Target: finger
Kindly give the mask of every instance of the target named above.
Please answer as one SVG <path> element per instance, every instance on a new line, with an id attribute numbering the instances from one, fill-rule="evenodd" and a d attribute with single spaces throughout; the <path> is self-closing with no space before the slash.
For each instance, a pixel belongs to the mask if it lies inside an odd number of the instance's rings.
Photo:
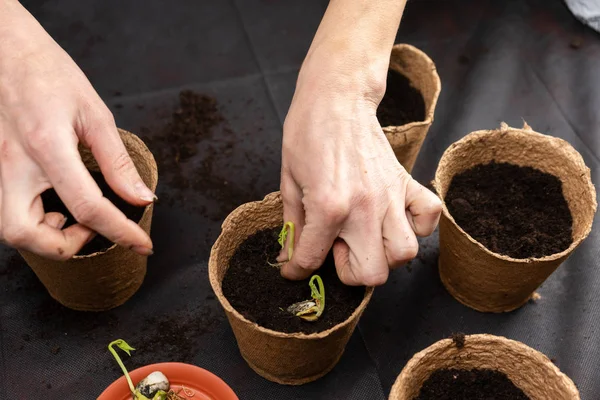
<path id="1" fill-rule="evenodd" d="M 315 223 L 311 223 L 307 215 L 307 223 L 304 227 L 291 260 L 282 266 L 281 271 L 282 276 L 288 279 L 295 280 L 299 280 L 307 278 L 317 269 L 322 265 L 338 234 L 327 226 Z"/>
<path id="2" fill-rule="evenodd" d="M 333 248 L 333 252 L 336 269 L 340 278 L 343 283 L 351 282 L 353 281 L 358 282 L 359 279 L 355 276 L 352 276 L 349 280 L 347 277 L 348 273 L 353 275 L 353 270 L 350 265 L 350 249 L 346 242 L 339 238 L 334 241 Z M 344 279 L 342 279 L 342 275 L 344 275 Z"/>
<path id="3" fill-rule="evenodd" d="M 418 242 L 411 226 L 407 218 L 407 213 L 402 206 L 392 203 L 389 207 L 383 222 L 382 229 L 383 242 L 388 265 L 390 269 L 395 269 L 405 264 L 416 257 L 418 252 Z"/>
<path id="4" fill-rule="evenodd" d="M 281 269 L 282 276 L 288 279 L 298 280 L 307 278 L 311 273 L 322 265 L 339 233 L 341 226 L 348 214 L 347 204 L 339 200 L 341 196 L 331 196 L 309 197 L 310 191 L 306 195 L 304 190 L 302 200 L 305 213 L 305 223 L 298 238 L 292 258 Z"/>
<path id="5" fill-rule="evenodd" d="M 53 228 L 60 230 L 63 228 L 67 221 L 67 217 L 66 217 L 62 214 L 58 212 L 49 212 L 51 213 L 46 213 L 44 217 L 44 223 Z"/>
<path id="6" fill-rule="evenodd" d="M 280 187 L 283 204 L 283 223 L 290 222 L 294 223 L 295 228 L 294 243 L 294 249 L 302 232 L 304 225 L 304 207 L 302 201 L 302 192 L 290 175 L 283 173 Z M 289 261 L 289 252 L 288 254 L 289 241 L 286 241 L 277 260 L 280 262 L 284 262 Z"/>
<path id="7" fill-rule="evenodd" d="M 84 128 L 84 134 L 80 135 L 82 141 L 91 151 L 99 166 L 102 173 L 110 187 L 123 199 L 134 205 L 143 206 L 155 200 L 156 196 L 144 183 L 125 147 L 119 134 L 110 111 L 106 110 L 105 116 L 91 120 L 89 126 Z"/>
<path id="8" fill-rule="evenodd" d="M 78 224 L 69 227 L 63 230 L 56 229 L 48 225 L 43 221 L 36 224 L 34 220 L 26 221 L 12 221 L 6 225 L 4 236 L 7 243 L 16 248 L 26 250 L 46 258 L 50 259 L 63 261 L 72 258 L 93 235 L 92 231 Z"/>
<path id="9" fill-rule="evenodd" d="M 64 230 L 57 229 L 64 221 L 64 217 L 59 213 L 52 213 L 44 214 L 41 200 L 39 196 L 32 200 L 26 200 L 36 195 L 28 191 L 33 186 L 27 183 L 28 177 L 23 177 L 22 181 L 7 180 L 6 175 L 2 175 L 6 184 L 2 200 L 3 238 L 11 246 L 29 251 L 47 258 L 57 260 L 65 260 L 70 258 L 79 251 L 93 233 L 88 229 L 80 225 L 74 225 Z"/>
<path id="10" fill-rule="evenodd" d="M 346 229 L 349 233 L 342 233 L 343 242 L 337 242 L 334 246 L 334 256 L 338 275 L 341 281 L 347 285 L 356 286 L 362 285 L 371 286 L 376 286 L 381 285 L 386 282 L 389 274 L 389 270 L 384 250 L 381 223 L 378 221 L 374 220 L 370 222 L 357 221 L 352 224 Z"/>
<path id="11" fill-rule="evenodd" d="M 118 245 L 129 248 L 142 255 L 149 255 L 153 253 L 151 240 L 141 227 L 129 219 L 108 200 L 102 194 L 100 190 L 81 160 L 75 143 L 48 139 L 42 133 L 32 151 L 36 159 L 45 172 L 57 193 L 77 222 L 99 233 Z"/>
<path id="12" fill-rule="evenodd" d="M 421 237 L 430 235 L 436 229 L 440 216 L 442 207 L 440 199 L 432 192 L 411 178 L 406 189 L 406 209 L 411 214 L 407 214 L 408 220 L 416 235 Z"/>

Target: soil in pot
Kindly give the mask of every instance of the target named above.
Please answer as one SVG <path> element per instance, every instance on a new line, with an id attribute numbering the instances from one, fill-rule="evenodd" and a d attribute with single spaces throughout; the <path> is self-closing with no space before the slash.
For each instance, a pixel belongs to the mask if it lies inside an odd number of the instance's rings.
<path id="1" fill-rule="evenodd" d="M 251 236 L 236 249 L 222 283 L 223 294 L 234 308 L 245 317 L 263 327 L 281 332 L 289 333 L 300 332 L 309 334 L 324 331 L 348 319 L 364 299 L 365 288 L 346 286 L 338 278 L 331 252 L 322 266 L 316 273 L 322 278 L 325 289 L 325 311 L 317 321 L 309 322 L 289 313 L 287 307 L 298 302 L 311 299 L 311 292 L 308 279 L 301 281 L 290 281 L 281 277 L 279 269 L 268 264 L 275 262 L 280 250 L 278 241 L 279 228 L 260 231 Z"/>
<path id="2" fill-rule="evenodd" d="M 506 163 L 493 162 L 483 165 L 478 165 L 453 177 L 445 198 L 449 212 L 461 228 L 491 251 L 519 259 L 543 257 L 564 251 L 571 245 L 573 220 L 562 190 L 562 184 L 557 177 L 530 167 L 522 167 Z"/>
<path id="3" fill-rule="evenodd" d="M 140 221 L 143 215 L 145 208 L 132 205 L 119 197 L 110 187 L 100 172 L 89 170 L 90 173 L 106 198 L 110 201 L 130 219 L 136 222 Z M 47 189 L 41 196 L 45 212 L 59 212 L 67 217 L 67 222 L 63 228 L 73 225 L 77 222 L 61 200 L 54 189 Z M 110 240 L 100 235 L 97 235 L 79 251 L 76 255 L 87 255 L 105 251 L 114 244 Z"/>
<path id="4" fill-rule="evenodd" d="M 528 396 L 524 394 L 522 390 L 515 386 L 506 375 L 498 371 L 486 369 L 461 370 L 455 369 L 441 369 L 434 372 L 424 383 L 419 394 L 414 400 L 455 400 L 459 399 L 480 400 L 529 400 Z"/>
<path id="5" fill-rule="evenodd" d="M 377 117 L 382 127 L 391 126 L 401 126 L 412 122 L 423 121 L 425 118 L 425 103 L 422 95 L 410 82 L 406 77 L 398 72 L 388 69 L 386 92 L 377 110 Z"/>

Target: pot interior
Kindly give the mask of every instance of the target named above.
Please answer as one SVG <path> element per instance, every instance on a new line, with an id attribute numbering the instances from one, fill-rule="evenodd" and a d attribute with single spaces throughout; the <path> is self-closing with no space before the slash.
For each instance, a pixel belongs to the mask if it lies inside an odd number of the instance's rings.
<path id="1" fill-rule="evenodd" d="M 519 342 L 495 336 L 485 335 L 467 335 L 463 348 L 458 348 L 454 340 L 446 339 L 438 342 L 413 357 L 402 372 L 392 391 L 391 399 L 413 400 L 418 394 L 423 384 L 434 371 L 441 369 L 489 369 L 498 371 L 503 373 L 532 400 L 571 400 L 579 398 L 579 394 L 572 381 L 558 370 L 550 360 L 541 353 Z"/>
<path id="2" fill-rule="evenodd" d="M 437 170 L 435 180 L 436 189 L 443 201 L 454 176 L 479 164 L 485 164 L 495 161 L 499 163 L 508 163 L 520 166 L 528 166 L 553 175 L 560 179 L 564 195 L 573 219 L 573 243 L 570 248 L 577 246 L 589 233 L 596 209 L 596 194 L 590 178 L 590 173 L 581 156 L 564 140 L 554 137 L 540 134 L 533 131 L 507 128 L 498 130 L 474 132 L 450 146 L 443 155 Z M 444 204 L 444 214 L 452 220 L 446 206 Z"/>
<path id="3" fill-rule="evenodd" d="M 412 46 L 404 44 L 400 44 L 393 47 L 390 60 L 390 69 L 400 73 L 405 76 L 416 89 L 422 94 L 425 105 L 425 121 L 432 121 L 435 107 L 441 86 L 439 77 L 433 62 L 426 54 Z"/>

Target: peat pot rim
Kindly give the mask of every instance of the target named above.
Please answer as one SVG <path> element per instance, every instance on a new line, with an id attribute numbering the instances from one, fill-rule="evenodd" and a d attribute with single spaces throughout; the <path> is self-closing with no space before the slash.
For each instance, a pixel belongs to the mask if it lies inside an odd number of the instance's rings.
<path id="1" fill-rule="evenodd" d="M 473 343 L 474 342 L 500 348 L 510 348 L 519 350 L 519 353 L 535 361 L 539 365 L 552 371 L 552 375 L 558 377 L 570 392 L 579 395 L 579 391 L 573 381 L 565 374 L 543 353 L 529 346 L 522 342 L 500 336 L 485 333 L 483 334 L 471 334 L 465 335 L 466 343 Z M 394 383 L 390 392 L 390 397 L 400 392 L 401 388 L 408 386 L 414 372 L 423 362 L 427 362 L 429 357 L 443 352 L 441 350 L 446 349 L 450 346 L 456 346 L 452 338 L 446 338 L 435 342 L 429 346 L 415 354 L 411 358 L 404 367 Z"/>
<path id="2" fill-rule="evenodd" d="M 591 203 L 595 213 L 597 209 L 596 191 L 591 179 L 591 174 L 590 170 L 586 165 L 580 153 L 573 148 L 570 143 L 563 139 L 556 137 L 539 133 L 534 131 L 525 123 L 522 129 L 509 127 L 503 122 L 501 128 L 493 130 L 479 130 L 470 133 L 448 147 L 443 154 L 438 165 L 433 183 L 436 192 L 442 201 L 442 213 L 460 233 L 466 236 L 470 242 L 476 245 L 479 249 L 496 258 L 513 263 L 518 263 L 526 265 L 535 262 L 543 262 L 554 261 L 567 256 L 578 247 L 591 231 L 592 227 L 591 222 L 580 236 L 573 240 L 570 246 L 561 252 L 542 257 L 535 257 L 520 259 L 497 253 L 491 251 L 465 231 L 458 225 L 448 209 L 444 197 L 440 194 L 441 190 L 440 185 L 440 170 L 448 164 L 450 157 L 468 143 L 479 140 L 486 136 L 499 134 L 524 133 L 531 136 L 536 136 L 550 143 L 554 143 L 556 148 L 560 148 L 571 156 L 573 160 L 582 166 L 585 171 L 585 178 Z"/>
<path id="3" fill-rule="evenodd" d="M 434 94 L 432 95 L 431 102 L 425 111 L 425 119 L 421 121 L 416 121 L 402 125 L 392 125 L 382 126 L 383 132 L 392 131 L 395 133 L 401 133 L 416 127 L 427 126 L 433 123 L 435 110 L 441 89 L 441 81 L 434 62 L 426 53 L 414 46 L 404 43 L 403 43 L 393 45 L 393 50 L 399 50 L 408 53 L 413 57 L 423 59 L 427 65 L 431 68 L 429 74 L 434 82 L 435 88 Z M 427 99 L 424 98 L 424 102 L 427 103 Z"/>
<path id="4" fill-rule="evenodd" d="M 292 333 L 288 333 L 272 330 L 259 325 L 247 319 L 232 306 L 222 292 L 222 282 L 219 282 L 215 268 L 211 268 L 209 260 L 209 280 L 215 294 L 224 309 L 246 325 L 252 328 L 274 337 L 283 338 L 289 338 L 305 340 L 309 340 L 320 339 L 328 336 L 334 332 L 343 328 L 352 323 L 364 310 L 368 304 L 374 291 L 374 287 L 365 287 L 365 294 L 360 304 L 347 319 L 332 327 L 324 331 L 309 334 L 298 332 Z M 210 259 L 214 259 L 216 256 L 215 250 L 220 248 L 219 244 L 222 240 L 230 221 L 237 215 L 243 212 L 246 208 L 259 206 L 266 201 L 272 201 L 280 198 L 280 192 L 276 192 L 266 195 L 263 200 L 246 203 L 241 205 L 231 212 L 222 225 L 222 231 L 211 250 Z"/>
<path id="5" fill-rule="evenodd" d="M 157 165 L 154 156 L 143 141 L 136 135 L 130 132 L 120 128 L 117 128 L 121 138 L 127 137 L 134 142 L 139 145 L 141 149 L 145 150 L 147 154 L 146 160 L 154 166 L 153 172 L 151 178 L 152 181 L 148 187 L 153 193 L 155 193 L 158 181 Z M 76 260 L 101 256 L 113 251 L 119 246 L 115 243 L 106 250 L 84 255 L 75 255 L 67 261 Z M 138 221 L 133 221 L 137 224 L 152 211 L 155 202 L 152 202 L 146 206 L 145 206 L 143 214 Z"/>

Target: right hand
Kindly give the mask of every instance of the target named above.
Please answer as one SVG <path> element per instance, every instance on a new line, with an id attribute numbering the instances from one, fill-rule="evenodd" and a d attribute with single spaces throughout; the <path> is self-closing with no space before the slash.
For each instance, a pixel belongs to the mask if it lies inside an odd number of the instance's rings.
<path id="1" fill-rule="evenodd" d="M 138 224 L 130 220 L 104 196 L 81 160 L 78 150 L 78 142 L 90 148 L 107 182 L 116 193 L 131 204 L 145 206 L 153 201 L 154 195 L 141 179 L 120 138 L 112 115 L 83 73 L 68 55 L 18 2 L 13 0 L 0 0 L 0 240 L 13 247 L 24 249 L 51 259 L 66 260 L 78 252 L 97 232 L 112 241 L 143 255 L 151 255 L 153 245 L 150 238 Z M 45 213 L 40 195 L 52 186 L 78 223 L 61 230 L 66 221 L 61 213 Z"/>

